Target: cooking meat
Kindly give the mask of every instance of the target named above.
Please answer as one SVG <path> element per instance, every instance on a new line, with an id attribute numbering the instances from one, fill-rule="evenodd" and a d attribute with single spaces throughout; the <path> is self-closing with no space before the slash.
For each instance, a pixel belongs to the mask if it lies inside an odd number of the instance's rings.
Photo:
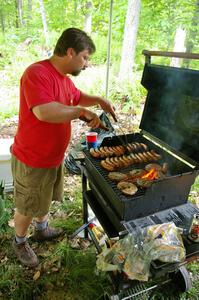
<path id="1" fill-rule="evenodd" d="M 152 185 L 152 181 L 150 180 L 148 180 L 140 178 L 136 180 L 136 185 L 140 186 L 138 187 L 146 188 L 150 187 Z"/>
<path id="2" fill-rule="evenodd" d="M 143 162 L 141 156 L 140 158 L 139 153 L 135 153 L 134 155 L 136 156 L 137 160 L 138 163 L 142 163 Z"/>
<path id="3" fill-rule="evenodd" d="M 139 144 L 143 147 L 141 148 L 144 148 L 145 152 L 148 148 L 148 146 L 146 144 L 142 143 Z"/>
<path id="4" fill-rule="evenodd" d="M 134 178 L 132 179 L 136 178 L 139 178 L 146 174 L 146 171 L 142 169 L 133 169 L 135 170 L 132 170 L 129 172 L 130 178 Z"/>
<path id="5" fill-rule="evenodd" d="M 146 162 L 147 160 L 145 156 L 144 157 L 143 153 L 139 152 L 141 153 L 138 153 L 139 157 L 141 158 L 142 162 Z"/>
<path id="6" fill-rule="evenodd" d="M 116 168 L 112 165 L 108 163 L 104 160 L 101 161 L 101 166 L 105 169 L 109 171 L 114 171 L 115 169 Z"/>
<path id="7" fill-rule="evenodd" d="M 97 158 L 101 158 L 115 156 L 119 156 L 124 155 L 126 148 L 131 154 L 133 151 L 137 151 L 143 149 L 146 151 L 148 148 L 146 144 L 137 142 L 133 142 L 135 143 L 128 143 L 125 147 L 121 145 L 117 146 L 103 146 L 96 149 L 92 148 L 90 149 L 90 153 L 93 157 Z M 156 158 L 157 154 L 152 154 L 153 158 Z M 146 155 L 144 155 L 143 160 L 146 159 Z"/>
<path id="8" fill-rule="evenodd" d="M 155 152 L 148 154 L 149 152 L 150 151 L 145 152 L 145 154 L 144 156 L 144 152 L 132 153 L 129 155 L 124 155 L 113 157 L 109 157 L 104 160 L 106 162 L 101 164 L 106 170 L 110 171 L 115 170 L 119 168 L 126 167 L 127 167 L 134 163 L 141 163 L 146 162 L 146 155 L 148 156 L 148 161 L 158 160 L 157 156 L 160 157 L 160 155 L 155 153 Z M 109 164 L 110 165 L 111 165 L 112 170 L 110 170 Z M 166 171 L 166 166 L 165 169 Z M 108 167 L 107 165 L 108 163 Z"/>
<path id="9" fill-rule="evenodd" d="M 160 159 L 161 159 L 161 155 L 157 154 L 154 150 L 149 151 L 153 154 L 151 155 L 154 155 L 158 161 L 159 158 Z"/>
<path id="10" fill-rule="evenodd" d="M 128 175 L 120 172 L 111 172 L 108 174 L 108 178 L 111 180 L 116 181 L 120 182 L 118 181 L 124 180 L 128 178 Z"/>
<path id="11" fill-rule="evenodd" d="M 126 195 L 134 195 L 137 191 L 138 189 L 136 185 L 130 182 L 124 181 L 120 181 L 117 185 L 118 189 L 119 189 Z"/>
<path id="12" fill-rule="evenodd" d="M 168 163 L 163 163 L 162 170 L 162 171 L 165 175 L 168 171 Z"/>
<path id="13" fill-rule="evenodd" d="M 123 154 L 124 154 L 125 150 L 123 146 L 118 146 L 110 147 L 104 146 L 106 147 L 100 147 L 97 149 L 92 148 L 90 149 L 90 153 L 93 157 L 97 158 L 101 158 L 113 156 L 119 156 Z"/>
<path id="14" fill-rule="evenodd" d="M 100 154 L 97 150 L 96 152 L 94 148 L 90 148 L 90 153 L 93 157 L 98 158 L 100 157 Z"/>
<path id="15" fill-rule="evenodd" d="M 150 171 L 151 169 L 155 169 L 157 171 L 161 171 L 162 169 L 162 168 L 159 164 L 155 163 L 150 163 L 152 164 L 148 164 L 145 166 L 145 170 Z"/>

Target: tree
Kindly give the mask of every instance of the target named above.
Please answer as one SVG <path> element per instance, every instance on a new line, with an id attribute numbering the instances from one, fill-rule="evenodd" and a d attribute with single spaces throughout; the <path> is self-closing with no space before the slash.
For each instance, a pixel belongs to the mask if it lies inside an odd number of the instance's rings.
<path id="1" fill-rule="evenodd" d="M 3 34 L 4 32 L 5 34 L 5 26 L 4 13 L 2 9 L 0 9 L 0 21 Z"/>
<path id="2" fill-rule="evenodd" d="M 17 13 L 16 26 L 17 28 L 24 25 L 23 15 L 23 11 L 22 9 L 23 5 L 22 0 L 16 0 L 16 7 Z"/>
<path id="3" fill-rule="evenodd" d="M 119 73 L 119 79 L 122 80 L 132 80 L 133 69 L 135 52 L 136 46 L 136 41 L 138 28 L 140 11 L 141 1 L 139 0 L 128 0 L 128 5 L 125 24 L 124 35 L 122 49 L 122 54 Z"/>
<path id="4" fill-rule="evenodd" d="M 189 37 L 186 41 L 186 51 L 189 52 L 193 52 L 194 45 L 195 43 L 199 45 L 199 37 L 198 33 L 199 19 L 199 0 L 197 0 L 196 3 L 191 24 L 191 28 L 189 30 Z M 188 68 L 190 63 L 190 60 L 186 59 L 184 59 L 184 66 Z"/>
<path id="5" fill-rule="evenodd" d="M 44 30 L 44 34 L 46 46 L 48 46 L 49 43 L 48 32 L 46 17 L 44 5 L 43 0 L 39 0 L 41 12 L 43 27 Z"/>
<path id="6" fill-rule="evenodd" d="M 176 30 L 174 42 L 174 46 L 173 51 L 176 52 L 185 52 L 186 48 L 185 47 L 185 40 L 186 34 L 185 30 L 184 30 L 179 26 Z M 169 65 L 176 67 L 180 67 L 182 59 L 173 57 L 171 60 L 171 64 Z"/>
<path id="7" fill-rule="evenodd" d="M 92 3 L 93 2 L 89 1 L 87 2 L 86 2 L 85 6 L 86 10 L 85 14 L 84 29 L 88 34 L 91 34 L 92 28 Z"/>
<path id="8" fill-rule="evenodd" d="M 32 0 L 28 0 L 28 18 L 31 19 L 32 19 Z"/>

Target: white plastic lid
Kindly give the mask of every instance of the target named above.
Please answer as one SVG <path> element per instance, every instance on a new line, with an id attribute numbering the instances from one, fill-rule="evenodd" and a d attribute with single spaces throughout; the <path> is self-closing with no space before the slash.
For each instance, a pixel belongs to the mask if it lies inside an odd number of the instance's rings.
<path id="1" fill-rule="evenodd" d="M 13 143 L 14 139 L 12 138 L 9 138 L 5 139 L 0 139 L 0 161 L 5 161 L 10 159 L 11 158 L 10 147 Z"/>

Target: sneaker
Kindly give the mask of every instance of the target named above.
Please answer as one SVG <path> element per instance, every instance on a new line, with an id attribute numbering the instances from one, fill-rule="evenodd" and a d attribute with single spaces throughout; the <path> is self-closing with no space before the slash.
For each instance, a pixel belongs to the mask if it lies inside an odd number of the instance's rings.
<path id="1" fill-rule="evenodd" d="M 23 242 L 25 243 L 17 244 L 17 243 L 15 239 L 15 237 L 12 243 L 12 246 L 14 250 L 15 254 L 20 262 L 24 265 L 30 267 L 36 267 L 39 263 L 39 261 L 36 255 L 32 249 L 27 241 Z"/>
<path id="2" fill-rule="evenodd" d="M 55 229 L 48 226 L 43 230 L 37 230 L 36 228 L 34 233 L 31 237 L 32 240 L 35 241 L 41 242 L 45 241 L 49 241 L 61 236 L 62 234 L 63 236 L 64 232 L 62 229 Z"/>

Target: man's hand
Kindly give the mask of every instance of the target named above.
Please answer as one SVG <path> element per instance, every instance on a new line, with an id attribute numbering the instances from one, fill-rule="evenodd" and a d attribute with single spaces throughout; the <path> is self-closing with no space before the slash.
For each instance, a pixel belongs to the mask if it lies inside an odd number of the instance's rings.
<path id="1" fill-rule="evenodd" d="M 117 122 L 117 119 L 115 113 L 115 109 L 109 101 L 101 97 L 96 96 L 92 96 L 85 93 L 81 91 L 79 103 L 80 106 L 87 107 L 96 105 L 100 105 L 100 106 L 105 112 L 110 113 L 115 121 Z"/>
<path id="2" fill-rule="evenodd" d="M 94 129 L 100 127 L 101 123 L 101 121 L 97 115 L 97 114 L 94 113 L 87 109 L 83 108 L 82 107 L 81 112 L 79 119 L 84 121 L 87 122 L 87 125 L 92 128 Z"/>
<path id="3" fill-rule="evenodd" d="M 108 113 L 110 113 L 114 120 L 115 121 L 117 122 L 117 119 L 115 113 L 115 109 L 114 107 L 109 101 L 102 98 L 100 98 L 99 104 L 104 111 Z"/>

